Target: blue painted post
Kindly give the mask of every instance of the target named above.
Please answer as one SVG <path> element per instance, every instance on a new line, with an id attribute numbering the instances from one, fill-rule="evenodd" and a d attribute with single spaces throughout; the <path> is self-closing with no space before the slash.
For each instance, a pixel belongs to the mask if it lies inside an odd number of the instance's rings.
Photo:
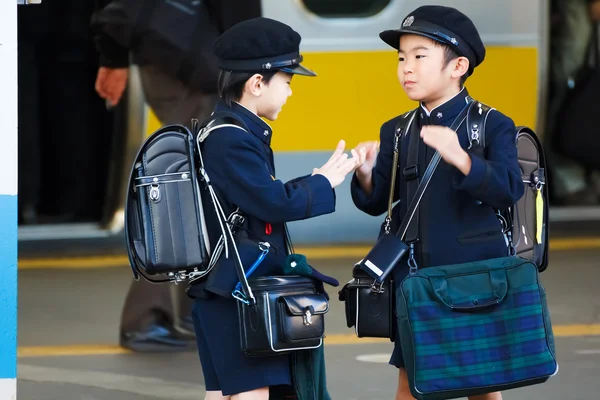
<path id="1" fill-rule="evenodd" d="M 17 345 L 17 181 L 17 0 L 0 0 L 0 400 L 16 400 Z"/>

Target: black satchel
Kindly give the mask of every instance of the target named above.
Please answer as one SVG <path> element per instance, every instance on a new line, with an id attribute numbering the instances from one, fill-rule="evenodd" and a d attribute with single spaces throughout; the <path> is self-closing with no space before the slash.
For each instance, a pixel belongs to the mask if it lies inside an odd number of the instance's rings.
<path id="1" fill-rule="evenodd" d="M 316 349 L 322 345 L 324 334 L 324 317 L 329 308 L 328 302 L 324 295 L 317 292 L 314 282 L 311 278 L 300 276 L 267 276 L 248 280 L 255 300 L 254 304 L 238 301 L 238 312 L 240 320 L 240 327 L 241 347 L 245 354 L 252 356 L 265 356 L 285 353 L 296 350 Z"/>
<path id="2" fill-rule="evenodd" d="M 247 279 L 247 275 L 256 267 L 261 258 L 245 273 L 230 227 L 227 224 L 228 240 L 240 282 L 239 287 L 232 294 L 238 301 L 238 312 L 242 352 L 249 356 L 265 356 L 283 354 L 299 350 L 316 349 L 322 345 L 324 334 L 324 317 L 329 309 L 329 302 L 325 294 L 320 292 L 313 278 L 297 275 L 267 276 Z M 266 242 L 257 244 L 265 247 Z"/>
<path id="3" fill-rule="evenodd" d="M 353 270 L 353 279 L 346 284 L 339 292 L 339 300 L 345 302 L 345 312 L 347 327 L 350 328 L 355 327 L 355 332 L 357 337 L 362 337 L 393 338 L 395 307 L 394 284 L 392 279 L 387 279 L 380 285 L 374 285 L 374 279 L 365 272 L 356 264 Z"/>

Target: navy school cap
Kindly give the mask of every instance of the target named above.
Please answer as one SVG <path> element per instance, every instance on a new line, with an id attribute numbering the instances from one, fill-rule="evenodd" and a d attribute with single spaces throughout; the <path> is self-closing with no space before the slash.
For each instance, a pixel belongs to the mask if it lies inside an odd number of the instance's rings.
<path id="1" fill-rule="evenodd" d="M 240 22 L 223 33 L 214 43 L 213 50 L 218 59 L 218 66 L 224 70 L 243 72 L 257 72 L 279 71 L 308 76 L 316 76 L 316 73 L 299 64 L 304 60 L 299 51 L 301 36 L 289 26 L 279 21 L 263 17 L 259 17 Z"/>
<path id="2" fill-rule="evenodd" d="M 485 59 L 485 47 L 473 22 L 464 14 L 452 7 L 440 6 L 421 6 L 412 12 L 404 19 L 401 28 L 394 30 L 387 30 L 380 33 L 380 38 L 393 48 L 398 49 L 400 36 L 407 33 L 415 34 L 427 37 L 438 42 L 446 44 L 455 50 L 459 55 L 467 58 L 470 64 L 469 74 Z"/>

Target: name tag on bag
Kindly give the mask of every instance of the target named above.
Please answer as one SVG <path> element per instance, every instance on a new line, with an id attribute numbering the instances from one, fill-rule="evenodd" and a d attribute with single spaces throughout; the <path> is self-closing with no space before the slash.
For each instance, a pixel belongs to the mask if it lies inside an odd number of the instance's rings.
<path id="1" fill-rule="evenodd" d="M 371 276 L 376 282 L 381 283 L 386 279 L 397 264 L 405 255 L 409 248 L 398 236 L 391 234 L 384 234 L 367 255 L 359 264 L 360 268 Z"/>

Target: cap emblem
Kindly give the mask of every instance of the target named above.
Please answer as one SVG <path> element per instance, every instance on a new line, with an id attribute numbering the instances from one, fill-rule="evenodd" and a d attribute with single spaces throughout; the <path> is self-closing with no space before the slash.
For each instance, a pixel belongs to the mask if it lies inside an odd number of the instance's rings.
<path id="1" fill-rule="evenodd" d="M 269 69 L 270 69 L 272 65 L 270 64 L 272 63 L 266 63 L 264 66 L 264 68 L 268 70 Z"/>
<path id="2" fill-rule="evenodd" d="M 451 38 L 450 40 L 452 44 L 457 45 L 458 43 L 458 42 L 455 38 Z"/>
<path id="3" fill-rule="evenodd" d="M 407 17 L 404 21 L 402 25 L 402 27 L 408 27 L 412 25 L 414 21 L 414 16 L 410 15 L 412 16 Z"/>

